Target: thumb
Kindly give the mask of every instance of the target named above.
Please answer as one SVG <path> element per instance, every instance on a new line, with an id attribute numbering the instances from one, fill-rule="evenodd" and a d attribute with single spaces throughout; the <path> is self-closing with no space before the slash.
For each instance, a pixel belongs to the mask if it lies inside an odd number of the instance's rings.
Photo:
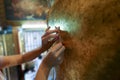
<path id="1" fill-rule="evenodd" d="M 52 40 L 51 39 L 51 43 L 53 43 L 57 41 L 59 41 L 60 37 L 59 36 L 57 37 Z"/>

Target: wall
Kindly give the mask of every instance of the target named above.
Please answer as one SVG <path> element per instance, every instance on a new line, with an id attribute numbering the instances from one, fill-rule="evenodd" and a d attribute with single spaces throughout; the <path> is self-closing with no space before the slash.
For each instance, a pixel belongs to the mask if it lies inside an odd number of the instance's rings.
<path id="1" fill-rule="evenodd" d="M 17 36 L 18 32 L 16 28 L 17 27 L 13 27 L 13 32 L 12 36 L 14 37 L 9 36 L 7 37 L 11 37 L 9 40 L 9 42 L 11 44 L 7 44 L 7 45 L 11 45 L 12 44 L 13 46 L 13 43 L 15 48 L 11 47 L 7 48 L 12 51 L 9 51 L 9 53 L 7 53 L 12 55 L 13 54 L 19 54 L 20 52 L 19 53 L 18 39 L 18 34 Z M 5 18 L 6 14 L 5 13 L 4 0 L 0 0 L 0 26 L 2 23 L 2 27 L 4 27 L 4 25 L 9 24 L 13 26 L 18 24 L 15 23 L 11 24 L 11 21 L 10 23 L 6 21 L 6 16 Z M 15 67 L 11 67 L 9 68 L 10 72 L 11 73 L 13 74 L 10 74 L 11 79 L 14 80 L 12 79 L 17 80 L 23 80 L 21 79 L 22 77 L 21 66 L 13 66 Z M 10 39 L 13 38 L 14 42 L 11 43 L 10 42 Z M 8 42 L 8 41 L 5 41 L 7 42 Z M 18 73 L 19 71 L 19 75 Z M 11 48 L 12 49 L 10 49 L 10 48 Z M 14 49 L 14 50 L 13 51 L 13 49 Z M 12 52 L 13 53 L 11 53 L 11 52 Z"/>
<path id="2" fill-rule="evenodd" d="M 120 75 L 119 77 L 120 71 L 120 47 L 119 43 L 120 39 L 120 0 L 56 0 L 56 1 L 51 10 L 49 13 L 48 25 L 53 26 L 59 26 L 66 32 L 61 32 L 61 37 L 62 35 L 63 42 L 66 47 L 66 49 L 63 63 L 61 64 L 59 69 L 57 69 L 57 80 L 120 80 Z"/>
<path id="3" fill-rule="evenodd" d="M 0 22 L 4 22 L 5 20 L 5 15 L 4 4 L 4 0 L 0 0 Z"/>

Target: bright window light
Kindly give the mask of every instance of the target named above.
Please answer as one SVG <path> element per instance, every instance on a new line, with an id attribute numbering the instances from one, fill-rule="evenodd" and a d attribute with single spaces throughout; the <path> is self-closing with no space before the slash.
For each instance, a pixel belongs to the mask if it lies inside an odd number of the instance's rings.
<path id="1" fill-rule="evenodd" d="M 22 24 L 22 28 L 45 28 L 43 29 L 47 28 L 47 24 L 45 22 L 41 22 L 37 23 L 38 22 L 30 23 L 31 22 Z"/>

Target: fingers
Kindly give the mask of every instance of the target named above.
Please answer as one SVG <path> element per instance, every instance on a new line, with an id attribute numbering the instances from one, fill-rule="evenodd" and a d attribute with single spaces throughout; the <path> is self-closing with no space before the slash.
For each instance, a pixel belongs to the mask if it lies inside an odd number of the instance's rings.
<path id="1" fill-rule="evenodd" d="M 54 53 L 58 51 L 62 46 L 62 43 L 59 43 L 55 44 L 51 49 L 50 47 L 50 51 Z"/>
<path id="2" fill-rule="evenodd" d="M 59 34 L 52 34 L 55 33 L 59 33 L 60 27 L 55 27 L 55 30 L 50 30 L 50 27 L 48 27 L 45 31 L 46 33 L 42 36 L 43 40 L 52 39 L 56 37 L 58 37 Z"/>
<path id="3" fill-rule="evenodd" d="M 44 37 L 42 37 L 42 40 L 44 40 L 44 42 L 52 41 L 53 40 L 57 40 L 55 39 L 59 37 L 58 34 L 50 34 L 52 35 L 48 35 Z"/>
<path id="4" fill-rule="evenodd" d="M 60 27 L 56 27 L 55 25 L 55 29 L 60 30 Z"/>
<path id="5" fill-rule="evenodd" d="M 54 30 L 50 30 L 49 31 L 50 27 L 48 27 L 45 32 L 47 32 L 41 37 L 44 37 L 51 34 L 56 33 L 58 33 L 60 31 L 56 29 Z"/>
<path id="6" fill-rule="evenodd" d="M 53 67 L 54 66 L 56 66 L 62 63 L 64 56 L 64 52 L 65 48 L 62 44 L 61 42 L 57 43 L 56 43 L 50 48 L 46 57 L 44 60 L 47 60 L 47 64 L 48 64 Z"/>
<path id="7" fill-rule="evenodd" d="M 56 27 L 55 25 L 55 30 L 50 30 L 50 26 L 44 31 L 46 32 L 43 36 L 43 37 L 50 34 L 55 33 L 59 33 L 60 29 L 60 27 Z"/>
<path id="8" fill-rule="evenodd" d="M 63 45 L 62 48 L 61 47 L 59 51 L 55 53 L 55 57 L 57 58 L 57 62 L 60 64 L 63 62 L 64 58 L 64 53 L 65 47 Z"/>
<path id="9" fill-rule="evenodd" d="M 46 33 L 50 28 L 50 26 L 46 28 L 48 29 L 45 30 Z"/>
<path id="10" fill-rule="evenodd" d="M 51 48 L 50 47 L 50 52 L 53 53 L 53 54 L 56 58 L 62 55 L 65 49 L 65 47 L 63 46 L 61 42 L 60 42 L 56 44 Z"/>
<path id="11" fill-rule="evenodd" d="M 62 57 L 64 54 L 65 47 L 63 46 L 55 53 L 55 57 Z"/>

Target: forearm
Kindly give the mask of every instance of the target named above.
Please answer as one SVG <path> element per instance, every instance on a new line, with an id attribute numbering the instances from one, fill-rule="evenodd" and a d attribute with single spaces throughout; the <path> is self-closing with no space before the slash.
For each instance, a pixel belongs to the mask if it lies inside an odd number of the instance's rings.
<path id="1" fill-rule="evenodd" d="M 28 62 L 28 61 L 32 60 L 40 55 L 43 51 L 43 49 L 42 48 L 38 48 L 36 49 L 26 53 L 23 55 L 22 56 L 22 63 Z"/>
<path id="2" fill-rule="evenodd" d="M 22 54 L 17 55 L 5 56 L 0 57 L 1 58 L 0 61 L 0 69 L 7 67 L 12 66 L 18 65 L 29 61 L 32 60 L 38 56 L 43 52 L 42 48 L 38 48 L 34 50 L 26 53 L 22 55 Z"/>
<path id="3" fill-rule="evenodd" d="M 60 64 L 64 55 L 63 52 L 65 49 L 65 48 L 61 43 L 57 43 L 50 49 L 49 49 L 48 53 L 44 58 L 41 64 L 39 69 L 35 78 L 35 80 L 48 80 L 48 76 L 50 71 L 53 66 L 56 66 Z"/>
<path id="4" fill-rule="evenodd" d="M 1 56 L 0 59 L 0 69 L 11 66 L 13 66 L 17 65 L 22 62 L 21 58 L 22 60 L 22 55 L 15 55 L 13 56 Z"/>
<path id="5" fill-rule="evenodd" d="M 35 80 L 48 80 L 48 78 L 49 72 L 51 68 L 43 64 L 45 63 L 42 62 L 36 75 Z"/>

